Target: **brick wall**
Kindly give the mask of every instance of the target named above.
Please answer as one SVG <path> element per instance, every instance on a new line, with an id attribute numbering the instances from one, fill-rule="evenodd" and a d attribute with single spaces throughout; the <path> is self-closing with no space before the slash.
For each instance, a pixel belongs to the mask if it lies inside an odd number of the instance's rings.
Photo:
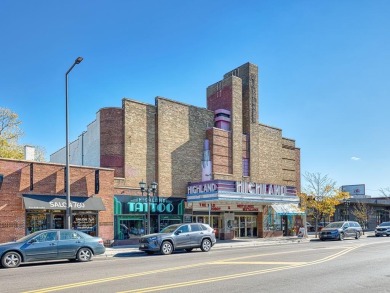
<path id="1" fill-rule="evenodd" d="M 232 146 L 232 137 L 231 132 L 216 128 L 211 128 L 207 130 L 207 138 L 210 142 L 210 152 L 212 164 L 212 172 L 214 175 L 213 179 L 217 179 L 215 178 L 219 176 L 216 174 L 232 174 Z"/>
<path id="2" fill-rule="evenodd" d="M 0 173 L 4 175 L 4 181 L 0 190 L 0 242 L 12 241 L 25 235 L 25 212 L 22 201 L 22 194 L 57 195 L 65 195 L 64 188 L 64 165 L 4 159 L 0 159 Z M 113 191 L 114 171 L 107 169 L 100 169 L 100 190 L 98 195 L 102 200 L 107 210 L 99 212 L 99 236 L 105 239 L 113 239 Z M 94 195 L 95 187 L 95 168 L 79 167 L 71 166 L 70 171 L 71 196 L 90 196 Z M 30 191 L 30 168 L 31 162 L 33 165 L 33 189 Z"/>
<path id="3" fill-rule="evenodd" d="M 224 75 L 224 80 L 231 76 L 235 76 L 240 78 L 242 83 L 241 87 L 242 113 L 242 124 L 243 128 L 242 132 L 246 134 L 250 133 L 251 126 L 257 124 L 259 119 L 258 114 L 258 67 L 255 65 L 250 63 L 246 63 L 233 70 L 229 72 Z"/>
<path id="4" fill-rule="evenodd" d="M 123 109 L 119 108 L 104 108 L 99 111 L 100 113 L 100 167 L 113 168 L 115 171 L 115 177 L 124 177 L 124 140 L 123 113 Z"/>
<path id="5" fill-rule="evenodd" d="M 139 182 L 142 180 L 149 184 L 152 182 L 157 180 L 156 172 L 156 108 L 155 106 L 127 99 L 123 99 L 124 119 L 124 146 L 125 164 L 124 169 L 125 185 L 134 188 L 139 188 Z"/>
<path id="6" fill-rule="evenodd" d="M 208 110 L 176 102 L 158 96 L 156 101 L 158 112 L 158 138 L 157 142 L 158 180 L 159 185 L 158 190 L 159 195 L 164 196 L 168 196 L 183 197 L 187 192 L 187 183 L 192 182 L 201 181 L 202 177 L 201 168 L 201 163 L 203 151 L 203 143 L 206 137 L 206 128 L 213 126 L 213 112 Z"/>

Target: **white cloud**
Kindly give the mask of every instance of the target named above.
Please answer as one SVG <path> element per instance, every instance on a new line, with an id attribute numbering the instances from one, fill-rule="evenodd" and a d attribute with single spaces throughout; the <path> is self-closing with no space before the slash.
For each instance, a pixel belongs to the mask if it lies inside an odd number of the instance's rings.
<path id="1" fill-rule="evenodd" d="M 351 160 L 357 161 L 361 159 L 358 157 L 353 156 L 352 158 L 351 156 Z"/>

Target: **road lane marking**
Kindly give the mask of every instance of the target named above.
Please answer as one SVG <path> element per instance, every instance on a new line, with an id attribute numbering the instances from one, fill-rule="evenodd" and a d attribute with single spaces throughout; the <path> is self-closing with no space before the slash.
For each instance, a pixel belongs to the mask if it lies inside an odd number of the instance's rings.
<path id="1" fill-rule="evenodd" d="M 312 251 L 312 249 L 303 249 L 305 250 L 287 251 L 283 251 L 272 253 L 265 253 L 254 255 L 244 256 L 209 262 L 162 269 L 160 269 L 144 272 L 135 273 L 124 275 L 92 280 L 67 284 L 45 288 L 28 291 L 23 292 L 26 293 L 40 293 L 51 292 L 69 289 L 86 286 L 95 285 L 101 283 L 111 282 L 115 281 L 160 273 L 170 272 L 179 270 L 188 269 L 210 265 L 220 265 L 226 262 L 232 262 L 249 258 L 269 256 L 275 255 L 297 253 L 301 253 L 304 251 Z M 244 273 L 242 274 L 261 274 L 267 272 L 272 272 L 276 270 L 292 268 L 309 265 L 315 264 L 327 261 L 344 254 L 363 245 L 358 246 L 354 246 L 351 248 L 347 248 L 340 252 L 335 254 L 335 257 L 331 256 L 316 261 L 304 263 L 295 263 L 285 267 L 276 268 Z M 138 289 L 135 291 L 124 291 L 127 292 L 142 292 Z M 200 284 L 203 280 L 201 281 L 193 281 L 197 284 Z M 229 276 L 225 276 L 217 278 L 229 278 Z M 144 292 L 152 292 L 150 291 L 141 291 Z M 238 278 L 233 276 L 232 278 Z M 155 290 L 157 291 L 161 289 Z"/>
<path id="2" fill-rule="evenodd" d="M 291 265 L 279 267 L 248 272 L 228 275 L 199 280 L 190 281 L 163 285 L 151 287 L 135 289 L 126 291 L 121 291 L 117 293 L 135 293 L 133 292 L 141 293 L 152 292 L 173 289 L 203 284 L 223 281 L 240 278 L 263 274 L 291 269 L 313 265 L 325 262 L 341 256 L 347 253 L 360 247 L 359 245 L 355 247 L 348 248 L 343 251 L 329 257 L 324 258 L 316 261 L 304 263 L 298 263 Z"/>
<path id="3" fill-rule="evenodd" d="M 241 261 L 242 262 L 236 261 L 222 261 L 220 262 L 214 262 L 213 265 L 223 265 L 227 264 L 232 265 L 230 264 L 249 265 L 292 265 L 301 264 L 305 264 L 308 262 L 281 262 L 263 261 L 249 261 L 245 262 Z"/>

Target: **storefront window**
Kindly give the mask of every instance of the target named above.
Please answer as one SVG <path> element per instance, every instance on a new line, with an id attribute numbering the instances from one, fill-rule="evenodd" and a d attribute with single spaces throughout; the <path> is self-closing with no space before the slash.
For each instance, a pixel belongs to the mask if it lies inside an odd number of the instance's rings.
<path id="1" fill-rule="evenodd" d="M 29 234 L 34 232 L 37 231 L 48 229 L 49 227 L 48 223 L 50 222 L 50 213 L 44 212 L 28 212 L 26 215 L 26 234 Z"/>
<path id="2" fill-rule="evenodd" d="M 37 231 L 48 229 L 65 229 L 65 211 L 57 210 L 40 210 L 42 211 L 26 210 L 26 235 L 31 233 Z M 93 212 L 73 212 L 72 221 L 72 228 L 86 233 L 93 236 L 98 236 L 97 232 L 98 214 Z"/>
<path id="3" fill-rule="evenodd" d="M 282 221 L 280 215 L 275 212 L 272 208 L 268 208 L 268 210 L 266 214 L 265 212 L 264 222 L 264 226 L 263 226 L 265 231 L 281 231 L 282 229 Z"/>
<path id="4" fill-rule="evenodd" d="M 145 234 L 144 225 L 144 217 L 142 216 L 115 216 L 115 233 L 114 238 L 118 240 L 120 240 L 129 239 L 137 236 L 141 236 Z"/>
<path id="5" fill-rule="evenodd" d="M 86 233 L 92 236 L 97 236 L 97 214 L 90 214 L 81 213 L 77 214 L 74 214 L 73 217 L 72 228 L 79 231 Z"/>
<path id="6" fill-rule="evenodd" d="M 182 218 L 181 216 L 171 215 L 160 215 L 159 218 L 160 231 L 166 227 L 173 224 L 177 224 L 182 223 Z"/>
<path id="7" fill-rule="evenodd" d="M 114 195 L 114 216 L 115 220 L 114 229 L 114 240 L 122 240 L 140 237 L 141 236 L 147 233 L 149 224 L 150 224 L 150 233 L 156 233 L 166 226 L 175 223 L 180 223 L 183 221 L 184 205 L 184 200 L 181 198 L 173 198 L 153 197 L 149 203 L 147 201 L 145 196 Z M 148 208 L 150 215 L 150 223 L 147 224 L 148 215 Z"/>

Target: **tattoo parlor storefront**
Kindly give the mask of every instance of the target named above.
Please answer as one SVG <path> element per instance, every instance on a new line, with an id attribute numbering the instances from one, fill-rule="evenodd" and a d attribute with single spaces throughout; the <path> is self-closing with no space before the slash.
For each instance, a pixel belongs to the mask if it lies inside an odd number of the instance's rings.
<path id="1" fill-rule="evenodd" d="M 23 194 L 23 201 L 26 217 L 26 234 L 45 229 L 61 229 L 65 228 L 66 214 L 66 196 L 50 195 L 45 195 Z M 71 196 L 72 214 L 71 223 L 72 221 L 72 228 L 94 236 L 98 236 L 98 219 L 99 211 L 104 211 L 105 209 L 104 205 L 100 197 L 89 197 Z"/>
<path id="2" fill-rule="evenodd" d="M 188 184 L 187 201 L 188 208 L 192 208 L 192 222 L 205 222 L 217 230 L 217 237 L 221 239 L 229 239 L 245 237 L 259 237 L 257 238 L 297 235 L 300 227 L 305 227 L 305 214 L 298 207 L 299 199 L 296 195 L 295 187 L 267 184 L 262 184 L 238 181 L 217 180 L 211 181 L 192 183 Z"/>
<path id="3" fill-rule="evenodd" d="M 147 230 L 147 213 L 148 209 L 147 196 L 114 195 L 114 240 L 136 239 L 145 234 Z M 150 222 L 151 227 L 150 232 L 154 234 L 169 225 L 183 222 L 184 206 L 184 198 L 163 197 L 151 196 L 150 199 Z"/>

